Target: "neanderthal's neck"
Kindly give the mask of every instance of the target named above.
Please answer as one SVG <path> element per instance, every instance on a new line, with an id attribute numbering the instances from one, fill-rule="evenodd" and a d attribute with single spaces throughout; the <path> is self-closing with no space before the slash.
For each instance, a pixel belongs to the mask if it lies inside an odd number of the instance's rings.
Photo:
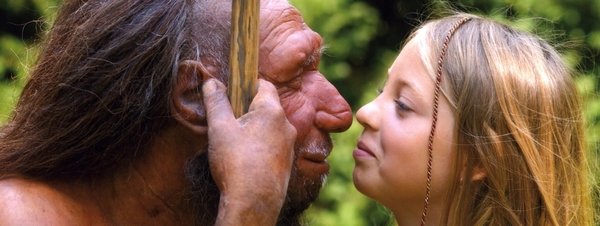
<path id="1" fill-rule="evenodd" d="M 181 135 L 177 128 L 171 128 L 158 135 L 149 146 L 148 152 L 143 156 L 139 157 L 136 162 L 124 167 L 111 177 L 102 179 L 90 186 L 91 194 L 97 194 L 96 202 L 102 209 L 105 216 L 118 225 L 147 225 L 151 224 L 170 225 L 193 225 L 195 214 L 189 206 L 189 193 L 191 185 L 185 176 L 185 164 L 196 155 L 196 151 L 201 149 L 205 144 L 202 139 L 196 138 L 196 142 L 183 142 L 191 138 Z"/>

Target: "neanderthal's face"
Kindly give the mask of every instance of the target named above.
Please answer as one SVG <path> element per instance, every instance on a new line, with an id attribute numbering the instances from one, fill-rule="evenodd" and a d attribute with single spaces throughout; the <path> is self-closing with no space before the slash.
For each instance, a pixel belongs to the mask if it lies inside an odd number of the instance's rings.
<path id="1" fill-rule="evenodd" d="M 274 83 L 278 88 L 281 101 L 290 122 L 296 127 L 298 134 L 295 146 L 296 157 L 289 187 L 288 201 L 297 207 L 306 205 L 316 197 L 329 168 L 325 160 L 331 150 L 330 132 L 340 132 L 346 130 L 351 124 L 352 114 L 348 104 L 334 87 L 318 70 L 323 44 L 322 38 L 305 24 L 301 15 L 298 11 L 285 1 L 279 0 L 263 0 L 261 3 L 259 72 L 262 77 Z"/>

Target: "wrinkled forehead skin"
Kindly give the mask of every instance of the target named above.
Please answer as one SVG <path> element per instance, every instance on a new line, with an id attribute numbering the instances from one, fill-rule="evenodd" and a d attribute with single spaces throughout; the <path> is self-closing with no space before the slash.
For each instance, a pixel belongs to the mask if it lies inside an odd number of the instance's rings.
<path id="1" fill-rule="evenodd" d="M 261 75 L 277 83 L 282 83 L 291 80 L 298 72 L 299 66 L 312 51 L 321 47 L 322 43 L 321 37 L 306 25 L 299 11 L 285 1 L 276 0 L 261 1 L 260 42 L 261 56 L 260 69 Z"/>

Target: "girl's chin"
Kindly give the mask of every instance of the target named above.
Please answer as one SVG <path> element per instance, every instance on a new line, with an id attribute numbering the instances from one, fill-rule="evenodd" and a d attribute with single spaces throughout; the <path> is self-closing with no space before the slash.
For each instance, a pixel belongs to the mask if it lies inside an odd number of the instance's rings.
<path id="1" fill-rule="evenodd" d="M 353 175 L 353 183 L 355 187 L 359 192 L 368 197 L 372 199 L 374 198 L 373 196 L 372 187 L 373 187 L 372 183 L 367 179 L 369 178 L 361 168 L 357 166 L 357 167 L 354 168 Z"/>

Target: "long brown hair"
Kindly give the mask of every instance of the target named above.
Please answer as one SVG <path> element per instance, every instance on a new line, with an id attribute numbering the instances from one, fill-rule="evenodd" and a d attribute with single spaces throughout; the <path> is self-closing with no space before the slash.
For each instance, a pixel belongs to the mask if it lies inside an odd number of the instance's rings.
<path id="1" fill-rule="evenodd" d="M 15 174 L 35 178 L 53 179 L 78 178 L 110 172 L 142 155 L 150 140 L 172 121 L 169 109 L 171 86 L 176 79 L 178 64 L 185 59 L 198 59 L 206 55 L 226 66 L 227 57 L 222 54 L 228 52 L 228 22 L 217 16 L 214 8 L 202 4 L 213 4 L 217 1 L 169 0 L 86 1 L 74 0 L 65 2 L 60 10 L 28 82 L 25 87 L 11 119 L 0 134 L 0 176 Z"/>
<path id="2" fill-rule="evenodd" d="M 420 53 L 430 75 L 435 78 L 435 68 L 443 40 L 451 26 L 461 19 L 467 17 L 472 19 L 460 27 L 449 42 L 443 69 L 443 93 L 455 110 L 457 135 L 457 159 L 454 175 L 454 184 L 448 194 L 446 223 L 452 225 L 592 225 L 591 195 L 587 178 L 588 172 L 582 118 L 581 103 L 569 69 L 561 59 L 557 51 L 542 39 L 491 20 L 468 14 L 459 14 L 428 22 L 418 29 L 411 37 L 418 42 Z M 473 173 L 483 170 L 487 176 L 482 180 L 471 181 Z"/>

